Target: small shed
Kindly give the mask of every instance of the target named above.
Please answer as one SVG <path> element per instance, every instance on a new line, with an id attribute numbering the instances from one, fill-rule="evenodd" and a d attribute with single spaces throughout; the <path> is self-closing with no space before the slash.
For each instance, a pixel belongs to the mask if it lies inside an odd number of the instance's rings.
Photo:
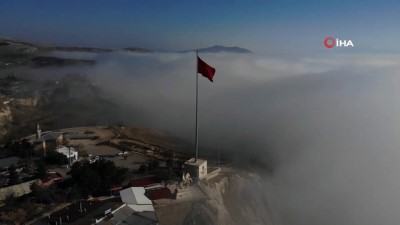
<path id="1" fill-rule="evenodd" d="M 189 173 L 191 177 L 195 178 L 196 179 L 200 179 L 200 180 L 206 177 L 207 175 L 207 160 L 203 159 L 198 159 L 192 158 L 186 162 L 185 161 L 184 168 L 185 173 Z"/>
<path id="2" fill-rule="evenodd" d="M 70 159 L 72 163 L 73 162 L 74 162 L 78 160 L 78 152 L 72 147 L 61 147 L 56 150 L 56 151 L 60 153 L 65 155 L 69 161 Z"/>

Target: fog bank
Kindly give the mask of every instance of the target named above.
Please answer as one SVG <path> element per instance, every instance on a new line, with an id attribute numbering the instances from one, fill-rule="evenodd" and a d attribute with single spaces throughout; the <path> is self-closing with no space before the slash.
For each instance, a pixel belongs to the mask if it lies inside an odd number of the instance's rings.
<path id="1" fill-rule="evenodd" d="M 248 158 L 257 159 L 272 168 L 273 173 L 264 177 L 270 186 L 264 190 L 270 193 L 270 205 L 274 214 L 275 224 L 313 225 L 346 224 L 374 225 L 378 224 L 397 225 L 400 221 L 398 210 L 400 206 L 400 166 L 397 162 L 400 158 L 400 105 L 398 98 L 400 92 L 399 55 L 327 54 L 311 56 L 271 56 L 251 54 L 200 54 L 201 58 L 216 68 L 215 82 L 211 83 L 205 78 L 199 76 L 199 141 L 201 154 L 216 156 L 218 147 L 224 156 L 239 160 Z M 114 101 L 123 107 L 125 123 L 162 130 L 192 142 L 194 135 L 195 85 L 195 53 L 175 54 L 144 54 L 116 52 L 94 56 L 98 62 L 95 67 L 82 69 L 81 73 L 87 74 L 95 85 L 103 88 Z"/>

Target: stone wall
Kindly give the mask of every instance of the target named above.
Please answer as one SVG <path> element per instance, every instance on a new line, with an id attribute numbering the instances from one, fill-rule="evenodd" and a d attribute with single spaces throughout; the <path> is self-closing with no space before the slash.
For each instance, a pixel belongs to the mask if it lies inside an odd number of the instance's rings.
<path id="1" fill-rule="evenodd" d="M 0 189 L 0 201 L 2 201 L 6 199 L 9 195 L 14 195 L 14 197 L 19 197 L 25 194 L 27 194 L 31 192 L 30 185 L 35 182 L 42 182 L 38 179 L 30 181 L 23 183 L 3 188 Z"/>

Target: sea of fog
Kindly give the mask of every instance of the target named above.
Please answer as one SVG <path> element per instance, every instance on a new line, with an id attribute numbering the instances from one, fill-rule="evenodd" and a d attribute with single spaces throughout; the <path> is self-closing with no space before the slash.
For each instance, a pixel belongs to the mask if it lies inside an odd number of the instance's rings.
<path id="1" fill-rule="evenodd" d="M 255 159 L 268 165 L 273 172 L 267 175 L 260 175 L 269 185 L 254 188 L 254 192 L 268 192 L 275 225 L 374 225 L 379 224 L 396 225 L 400 223 L 400 98 L 400 55 L 339 53 L 310 55 L 272 55 L 219 53 L 215 54 L 200 54 L 201 58 L 217 69 L 213 84 L 205 78 L 199 77 L 199 141 L 201 154 L 216 155 L 218 147 L 224 156 L 236 161 Z M 36 69 L 28 72 L 49 78 L 55 74 L 78 73 L 87 75 L 93 84 L 99 86 L 126 111 L 135 110 L 135 117 L 125 113 L 125 123 L 161 130 L 191 142 L 194 136 L 196 53 L 140 53 L 118 52 L 101 54 L 75 53 L 58 53 L 53 54 L 62 57 L 88 58 L 98 60 L 94 67 L 75 67 L 60 69 Z M 257 203 L 256 197 L 242 200 Z"/>

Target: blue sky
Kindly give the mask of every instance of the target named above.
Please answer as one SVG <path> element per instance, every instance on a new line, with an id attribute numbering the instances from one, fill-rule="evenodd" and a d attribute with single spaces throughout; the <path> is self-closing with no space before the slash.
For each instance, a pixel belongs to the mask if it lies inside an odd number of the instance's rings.
<path id="1" fill-rule="evenodd" d="M 342 39 L 350 39 L 356 44 L 357 51 L 374 52 L 387 52 L 400 50 L 398 39 L 400 35 L 400 2 L 392 1 L 333 1 L 237 1 L 233 0 L 195 1 L 170 1 L 160 0 L 148 1 L 142 0 L 126 1 L 110 0 L 106 1 L 72 0 L 1 0 L 0 5 L 0 36 L 64 45 L 93 46 L 115 48 L 137 46 L 160 50 L 183 50 L 204 47 L 216 44 L 245 47 L 257 52 L 288 53 L 302 53 L 325 50 L 321 42 L 327 36 L 333 36 Z"/>

